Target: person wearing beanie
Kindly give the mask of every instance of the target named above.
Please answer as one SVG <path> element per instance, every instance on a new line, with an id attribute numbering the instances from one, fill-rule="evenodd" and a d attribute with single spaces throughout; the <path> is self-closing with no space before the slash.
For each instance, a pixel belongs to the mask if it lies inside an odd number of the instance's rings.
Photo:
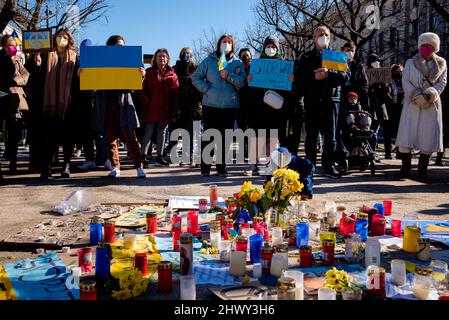
<path id="1" fill-rule="evenodd" d="M 440 97 L 447 83 L 447 64 L 445 59 L 437 55 L 440 48 L 440 41 L 439 36 L 431 32 L 420 35 L 418 42 L 419 53 L 406 62 L 402 81 L 405 98 L 396 143 L 401 154 L 402 165 L 401 176 L 406 178 L 411 176 L 411 153 L 413 149 L 421 151 L 418 166 L 418 176 L 420 180 L 426 180 L 429 161 L 433 152 L 443 152 L 442 102 Z"/>
<path id="2" fill-rule="evenodd" d="M 275 148 L 277 141 L 282 146 L 286 146 L 286 139 L 287 117 L 292 101 L 292 92 L 288 91 L 276 90 L 275 92 L 282 96 L 284 100 L 283 107 L 277 111 L 264 102 L 264 96 L 269 89 L 249 87 L 252 104 L 248 121 L 249 127 L 255 130 L 256 134 L 260 130 L 266 130 L 266 141 L 259 143 L 257 140 L 250 143 L 256 146 L 256 155 L 250 155 L 250 159 L 256 162 L 251 164 L 250 167 L 243 173 L 248 176 L 252 175 L 256 176 L 261 174 L 260 169 L 260 157 L 270 157 L 272 148 Z M 265 39 L 263 48 L 260 59 L 266 59 L 281 60 L 280 49 L 280 44 L 278 38 L 274 35 L 270 35 Z M 266 154 L 261 154 L 261 150 L 257 150 L 260 144 L 265 144 L 266 150 Z M 278 137 L 269 137 L 270 130 L 278 130 Z M 249 83 L 252 79 L 250 74 L 247 79 Z M 293 74 L 290 79 L 293 80 Z"/>
<path id="3" fill-rule="evenodd" d="M 341 88 L 350 78 L 350 73 L 322 68 L 322 51 L 326 49 L 330 49 L 330 32 L 328 28 L 324 26 L 320 26 L 315 30 L 313 38 L 314 44 L 314 48 L 310 51 L 303 54 L 299 62 L 295 79 L 296 98 L 304 97 L 306 136 L 305 148 L 306 158 L 316 165 L 317 159 L 317 141 L 319 133 L 323 134 L 324 142 L 322 161 L 322 166 L 325 175 L 333 177 L 342 177 L 335 167 L 337 143 L 336 135 L 337 131 L 338 116 L 341 102 Z"/>
<path id="4" fill-rule="evenodd" d="M 374 134 L 371 140 L 371 146 L 372 150 L 376 153 L 377 149 L 378 136 L 378 132 L 381 126 L 383 126 L 384 122 L 389 120 L 386 104 L 391 94 L 391 90 L 390 85 L 382 82 L 370 84 L 368 91 L 369 102 L 368 111 L 373 117 L 372 128 Z M 367 68 L 372 69 L 381 68 L 381 60 L 377 54 L 369 54 L 367 61 L 368 65 Z M 391 159 L 391 144 L 385 146 L 385 159 Z M 376 154 L 376 161 L 379 162 L 378 158 Z"/>

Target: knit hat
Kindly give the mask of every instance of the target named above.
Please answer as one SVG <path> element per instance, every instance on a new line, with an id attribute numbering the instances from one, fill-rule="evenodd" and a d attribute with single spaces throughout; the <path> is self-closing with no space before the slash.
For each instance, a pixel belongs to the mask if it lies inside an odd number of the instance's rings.
<path id="1" fill-rule="evenodd" d="M 346 99 L 349 99 L 350 97 L 354 97 L 358 99 L 358 97 L 357 93 L 353 92 L 348 92 L 346 96 Z"/>
<path id="2" fill-rule="evenodd" d="M 264 49 L 269 45 L 275 45 L 278 50 L 280 49 L 279 39 L 274 35 L 271 35 L 267 37 L 264 42 Z"/>
<path id="3" fill-rule="evenodd" d="M 428 32 L 420 35 L 418 42 L 418 48 L 425 44 L 430 44 L 434 48 L 434 52 L 437 53 L 439 52 L 440 48 L 440 39 L 438 35 L 434 33 L 430 32 Z"/>
<path id="4" fill-rule="evenodd" d="M 379 62 L 381 61 L 378 55 L 376 54 L 370 54 L 368 57 L 368 65 L 369 65 L 374 62 L 379 61 Z"/>

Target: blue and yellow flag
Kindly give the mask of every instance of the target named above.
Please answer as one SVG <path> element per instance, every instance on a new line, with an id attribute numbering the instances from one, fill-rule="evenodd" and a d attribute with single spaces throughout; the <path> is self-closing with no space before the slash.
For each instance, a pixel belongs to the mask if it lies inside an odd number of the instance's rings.
<path id="1" fill-rule="evenodd" d="M 220 58 L 218 62 L 218 67 L 220 72 L 221 71 L 225 69 L 226 69 L 228 63 L 227 62 L 225 52 L 223 51 Z"/>
<path id="2" fill-rule="evenodd" d="M 17 45 L 22 45 L 22 41 L 21 40 L 17 34 L 16 31 L 13 31 L 12 35 L 11 33 L 11 36 L 15 41 Z"/>
<path id="3" fill-rule="evenodd" d="M 322 64 L 323 68 L 327 68 L 327 69 L 345 72 L 347 72 L 349 68 L 348 66 L 348 62 L 347 61 L 348 57 L 346 53 L 329 50 L 323 50 L 322 57 Z"/>
<path id="4" fill-rule="evenodd" d="M 139 69 L 142 67 L 142 47 L 138 46 L 82 46 L 80 49 L 80 68 L 82 69 L 80 82 L 81 90 L 142 90 L 142 76 Z"/>

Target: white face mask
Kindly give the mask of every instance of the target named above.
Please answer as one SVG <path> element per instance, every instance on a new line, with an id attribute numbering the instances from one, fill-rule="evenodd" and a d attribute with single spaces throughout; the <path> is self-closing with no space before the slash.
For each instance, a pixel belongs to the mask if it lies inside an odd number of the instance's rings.
<path id="1" fill-rule="evenodd" d="M 119 41 L 118 39 L 117 46 L 125 46 L 125 45 L 124 41 L 120 39 Z"/>
<path id="2" fill-rule="evenodd" d="M 378 61 L 374 61 L 376 62 L 371 63 L 371 67 L 374 68 L 380 68 L 380 62 Z"/>
<path id="3" fill-rule="evenodd" d="M 329 37 L 322 35 L 324 36 L 319 37 L 317 41 L 318 46 L 321 48 L 327 48 L 329 47 L 330 39 Z"/>
<path id="4" fill-rule="evenodd" d="M 221 52 L 223 52 L 223 51 L 227 54 L 231 52 L 232 50 L 232 44 L 228 42 L 222 42 L 221 45 L 220 50 L 221 48 Z"/>
<path id="5" fill-rule="evenodd" d="M 266 48 L 265 50 L 265 54 L 270 57 L 272 57 L 276 55 L 277 51 L 277 49 L 275 48 Z"/>
<path id="6" fill-rule="evenodd" d="M 63 37 L 57 37 L 56 40 L 58 47 L 63 48 L 67 47 L 69 43 L 69 40 Z"/>
<path id="7" fill-rule="evenodd" d="M 355 53 L 351 51 L 347 52 L 346 53 L 348 57 L 348 60 L 353 60 L 355 55 Z"/>

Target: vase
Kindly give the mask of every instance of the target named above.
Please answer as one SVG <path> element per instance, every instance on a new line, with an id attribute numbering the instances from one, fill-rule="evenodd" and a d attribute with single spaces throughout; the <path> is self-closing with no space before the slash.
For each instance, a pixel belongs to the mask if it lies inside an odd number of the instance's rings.
<path id="1" fill-rule="evenodd" d="M 287 215 L 285 213 L 285 209 L 279 208 L 272 208 L 268 210 L 267 222 L 269 222 L 270 227 L 281 227 L 285 230 L 287 225 L 286 219 Z"/>

